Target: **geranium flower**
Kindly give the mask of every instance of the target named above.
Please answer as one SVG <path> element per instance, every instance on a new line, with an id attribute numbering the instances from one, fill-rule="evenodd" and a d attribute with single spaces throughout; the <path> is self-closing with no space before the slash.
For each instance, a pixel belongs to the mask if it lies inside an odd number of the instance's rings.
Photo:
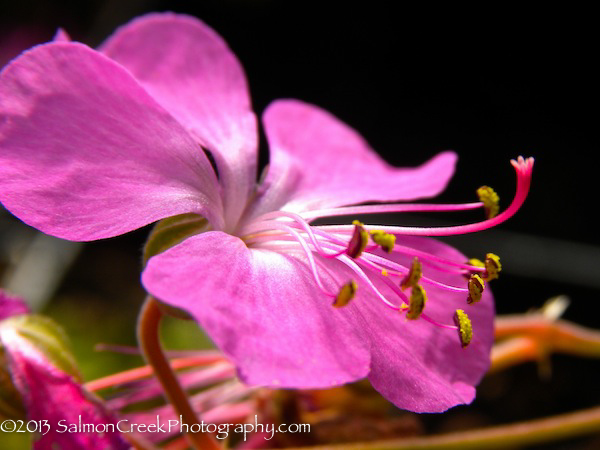
<path id="1" fill-rule="evenodd" d="M 480 190 L 481 201 L 462 205 L 395 204 L 347 207 L 364 202 L 407 201 L 436 195 L 445 187 L 453 172 L 457 155 L 446 151 L 416 169 L 394 168 L 383 161 L 355 131 L 318 107 L 295 100 L 277 100 L 264 111 L 263 123 L 270 147 L 270 168 L 257 184 L 257 127 L 241 66 L 219 35 L 194 18 L 173 14 L 151 14 L 122 27 L 97 51 L 77 42 L 55 42 L 33 48 L 5 67 L 0 78 L 0 172 L 2 179 L 0 198 L 6 208 L 29 225 L 56 236 L 73 240 L 94 240 L 118 235 L 170 216 L 166 230 L 190 223 L 202 232 L 151 258 L 141 278 L 147 290 L 167 305 L 184 310 L 205 329 L 220 349 L 236 364 L 240 378 L 250 385 L 311 388 L 328 387 L 367 377 L 376 389 L 400 407 L 416 411 L 439 411 L 473 400 L 476 385 L 488 367 L 493 334 L 493 299 L 484 284 L 500 267 L 496 255 L 490 255 L 482 265 L 466 263 L 467 258 L 449 246 L 420 236 L 452 234 L 481 230 L 501 222 L 517 211 L 528 193 L 533 160 L 516 160 L 517 193 L 511 207 L 493 219 L 496 195 L 489 189 Z M 355 224 L 316 227 L 312 222 L 318 218 L 388 212 L 473 209 L 485 207 L 490 219 L 463 227 L 423 229 Z"/>
<path id="2" fill-rule="evenodd" d="M 116 428 L 117 422 L 100 401 L 85 390 L 82 386 L 70 352 L 66 348 L 62 330 L 47 318 L 31 314 L 23 301 L 0 290 L 0 381 L 0 414 L 10 418 L 3 421 L 2 432 L 26 432 L 34 433 L 33 449 L 64 448 L 96 448 L 127 449 L 131 447 Z"/>

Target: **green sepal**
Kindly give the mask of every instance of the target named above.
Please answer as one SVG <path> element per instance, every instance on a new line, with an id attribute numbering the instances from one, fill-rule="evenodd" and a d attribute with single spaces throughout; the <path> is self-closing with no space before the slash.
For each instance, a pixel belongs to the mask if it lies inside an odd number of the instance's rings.
<path id="1" fill-rule="evenodd" d="M 25 314 L 11 317 L 3 321 L 0 326 L 14 328 L 20 336 L 26 339 L 31 346 L 37 350 L 54 366 L 64 372 L 74 377 L 78 382 L 82 382 L 82 377 L 77 366 L 75 359 L 70 347 L 70 343 L 63 329 L 58 324 L 48 317 L 36 314 Z M 7 350 L 10 351 L 9 345 Z"/>
<path id="2" fill-rule="evenodd" d="M 209 230 L 210 226 L 207 220 L 203 217 L 197 214 L 191 213 L 187 213 L 167 218 L 160 221 L 153 228 L 145 244 L 143 252 L 143 261 L 144 267 L 150 258 L 178 244 L 186 238 Z"/>
<path id="3" fill-rule="evenodd" d="M 190 236 L 208 231 L 211 229 L 209 222 L 203 217 L 197 214 L 191 213 L 186 213 L 161 220 L 153 228 L 144 247 L 143 256 L 144 267 L 150 258 L 178 244 Z M 187 320 L 193 319 L 188 313 L 181 309 L 175 308 L 160 301 L 160 299 L 156 299 L 161 310 L 165 314 L 174 317 Z"/>

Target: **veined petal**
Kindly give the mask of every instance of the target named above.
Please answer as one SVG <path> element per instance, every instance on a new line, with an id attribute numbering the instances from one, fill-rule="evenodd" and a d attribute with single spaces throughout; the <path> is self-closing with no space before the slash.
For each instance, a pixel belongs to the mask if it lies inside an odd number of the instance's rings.
<path id="1" fill-rule="evenodd" d="M 360 279 L 353 300 L 343 308 L 334 308 L 331 300 L 319 290 L 305 260 L 299 256 L 291 256 L 257 248 L 248 249 L 241 240 L 218 231 L 195 236 L 150 260 L 142 279 L 146 288 L 160 299 L 191 314 L 238 367 L 243 380 L 250 384 L 289 387 L 324 387 L 358 379 L 367 374 L 376 389 L 399 407 L 421 412 L 438 412 L 473 400 L 476 385 L 489 366 L 489 354 L 493 339 L 493 300 L 487 289 L 481 302 L 467 309 L 473 322 L 474 338 L 468 348 L 462 348 L 457 330 L 438 327 L 424 320 L 407 321 L 404 315 L 388 307 Z M 438 322 L 451 324 L 456 308 L 466 308 L 466 292 L 454 292 L 428 285 L 427 315 Z M 325 259 L 317 256 L 320 266 L 326 268 L 331 277 L 323 275 L 324 286 L 335 292 L 332 282 L 338 287 L 356 276 L 349 268 L 336 259 Z M 464 260 L 464 256 L 448 246 L 428 239 L 401 237 L 402 244 L 443 257 Z M 437 281 L 457 286 L 465 285 L 464 276 L 455 273 L 429 272 Z M 392 301 L 396 298 L 383 281 L 373 277 L 375 286 Z M 397 262 L 410 266 L 411 256 L 398 258 Z"/>
<path id="2" fill-rule="evenodd" d="M 131 447 L 118 432 L 111 432 L 109 427 L 115 427 L 116 421 L 92 395 L 88 393 L 69 375 L 59 370 L 46 361 L 22 338 L 11 330 L 5 330 L 0 336 L 5 346 L 8 365 L 14 383 L 22 396 L 28 420 L 36 422 L 39 439 L 33 443 L 33 449 L 64 448 L 96 448 L 127 449 Z M 79 428 L 79 424 L 85 424 L 86 429 Z"/>
<path id="3" fill-rule="evenodd" d="M 392 167 L 380 158 L 357 132 L 327 112 L 313 105 L 296 100 L 279 100 L 272 103 L 264 113 L 263 119 L 271 153 L 270 167 L 263 189 L 264 193 L 259 212 L 277 208 L 297 212 L 311 209 L 346 205 L 372 201 L 404 201 L 433 196 L 443 190 L 453 173 L 456 157 L 453 152 L 443 152 L 421 166 L 413 169 Z"/>
<path id="4" fill-rule="evenodd" d="M 405 315 L 390 308 L 382 302 L 362 280 L 357 279 L 357 288 L 351 303 L 342 309 L 350 315 L 355 330 L 369 346 L 371 357 L 371 369 L 368 377 L 373 386 L 387 399 L 400 408 L 416 412 L 442 412 L 456 405 L 470 403 L 475 395 L 475 388 L 489 367 L 493 333 L 494 304 L 489 288 L 484 292 L 482 300 L 475 305 L 468 306 L 465 292 L 454 292 L 428 284 L 425 312 L 428 317 L 442 324 L 453 325 L 454 310 L 464 308 L 473 322 L 473 339 L 468 347 L 463 348 L 456 329 L 443 328 L 423 320 L 407 320 Z M 452 247 L 431 239 L 398 236 L 398 244 L 453 260 L 463 261 L 467 258 Z M 442 283 L 453 286 L 464 286 L 466 281 L 462 274 L 437 271 L 425 268 L 426 275 Z M 320 263 L 336 276 L 338 283 L 356 276 L 349 269 L 334 259 L 321 259 Z M 400 305 L 400 300 L 382 279 L 370 276 L 371 280 L 377 289 L 391 302 Z M 381 249 L 376 252 L 408 268 L 411 264 L 412 256 L 390 255 Z M 320 294 L 314 301 L 324 298 Z"/>
<path id="5" fill-rule="evenodd" d="M 122 27 L 101 47 L 101 51 L 127 68 L 155 99 L 194 135 L 214 155 L 219 171 L 228 223 L 234 223 L 241 213 L 256 182 L 257 148 L 258 141 L 256 119 L 251 107 L 245 75 L 239 62 L 220 36 L 208 26 L 193 17 L 168 13 L 145 15 Z"/>
<path id="6" fill-rule="evenodd" d="M 98 52 L 78 43 L 57 42 L 36 47 L 13 61 L 0 75 L 0 176 L 2 180 L 0 199 L 6 208 L 25 222 L 49 234 L 72 240 L 92 240 L 119 235 L 165 217 L 187 212 L 195 212 L 208 218 L 216 228 L 222 227 L 221 204 L 216 177 L 203 151 L 186 130 L 145 91 L 125 69 Z"/>
<path id="7" fill-rule="evenodd" d="M 149 292 L 169 305 L 186 310 L 204 328 L 217 345 L 237 366 L 242 380 L 248 384 L 278 387 L 324 387 L 346 383 L 366 376 L 369 370 L 369 350 L 360 330 L 353 327 L 350 313 L 333 309 L 330 299 L 323 296 L 317 288 L 305 262 L 294 257 L 259 249 L 248 249 L 241 239 L 221 232 L 207 232 L 190 238 L 161 254 L 150 259 L 142 276 L 142 282 Z"/>

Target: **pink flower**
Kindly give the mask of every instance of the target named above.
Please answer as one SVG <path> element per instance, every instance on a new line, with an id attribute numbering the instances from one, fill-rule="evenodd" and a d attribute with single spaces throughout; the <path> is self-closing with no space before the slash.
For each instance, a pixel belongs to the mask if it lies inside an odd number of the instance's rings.
<path id="1" fill-rule="evenodd" d="M 172 14 L 152 14 L 120 28 L 97 52 L 80 43 L 54 42 L 34 48 L 12 62 L 0 75 L 0 172 L 3 181 L 0 198 L 7 209 L 27 223 L 47 233 L 70 240 L 92 240 L 115 236 L 164 218 L 191 212 L 208 219 L 202 231 L 150 260 L 141 278 L 147 290 L 166 304 L 186 311 L 205 329 L 219 347 L 236 364 L 240 378 L 250 385 L 311 388 L 328 387 L 368 377 L 375 388 L 398 406 L 415 411 L 440 411 L 474 399 L 474 387 L 487 369 L 493 336 L 493 301 L 488 289 L 475 295 L 481 302 L 467 306 L 470 290 L 484 287 L 481 277 L 468 279 L 468 274 L 488 275 L 496 262 L 491 258 L 486 269 L 466 263 L 467 258 L 447 245 L 417 236 L 453 234 L 484 229 L 505 220 L 521 206 L 529 188 L 532 160 L 513 162 L 517 173 L 517 195 L 506 212 L 480 223 L 456 228 L 428 229 L 358 225 L 316 226 L 311 222 L 322 217 L 386 212 L 475 209 L 484 206 L 484 201 L 462 205 L 416 205 L 404 204 L 342 207 L 370 201 L 405 201 L 434 196 L 445 187 L 454 170 L 456 155 L 446 151 L 416 169 L 395 168 L 382 161 L 356 132 L 320 108 L 295 100 L 278 100 L 269 106 L 262 117 L 271 152 L 270 168 L 257 184 L 257 128 L 242 68 L 219 35 L 194 18 Z M 202 223 L 188 214 L 175 219 L 169 224 Z M 472 323 L 473 340 L 468 347 L 470 321 L 456 309 L 466 309 Z M 215 170 L 203 149 L 214 157 Z"/>
<path id="2" fill-rule="evenodd" d="M 21 427 L 19 419 L 24 419 L 28 432 L 36 432 L 33 449 L 62 448 L 97 448 L 126 449 L 131 448 L 116 428 L 117 421 L 111 416 L 98 399 L 86 391 L 79 382 L 69 353 L 64 346 L 62 331 L 55 324 L 44 317 L 28 314 L 28 309 L 20 299 L 9 296 L 0 290 L 0 354 L 5 357 L 0 359 L 0 377 L 6 369 L 13 383 L 3 381 L 0 391 L 1 409 L 10 407 L 17 411 L 24 407 L 26 417 L 10 416 L 4 421 L 2 431 L 15 431 Z"/>

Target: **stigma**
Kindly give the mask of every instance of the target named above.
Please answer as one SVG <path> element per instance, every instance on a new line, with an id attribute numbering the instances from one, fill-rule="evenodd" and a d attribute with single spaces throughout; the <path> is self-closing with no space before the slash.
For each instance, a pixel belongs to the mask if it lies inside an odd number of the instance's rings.
<path id="1" fill-rule="evenodd" d="M 241 230 L 241 235 L 247 246 L 271 250 L 296 256 L 305 261 L 317 288 L 339 313 L 364 301 L 379 301 L 388 310 L 406 318 L 406 322 L 422 321 L 439 328 L 441 333 L 454 331 L 458 335 L 457 344 L 465 348 L 475 339 L 474 326 L 464 310 L 450 308 L 443 314 L 438 307 L 434 308 L 435 315 L 429 315 L 428 305 L 434 304 L 445 305 L 444 292 L 463 295 L 466 308 L 478 308 L 477 304 L 485 301 L 486 284 L 498 278 L 502 268 L 499 257 L 493 253 L 487 253 L 483 261 L 472 259 L 468 261 L 448 259 L 437 254 L 403 245 L 401 236 L 440 236 L 462 234 L 483 230 L 495 226 L 511 217 L 523 204 L 530 188 L 534 158 L 519 158 L 511 162 L 517 176 L 517 189 L 512 201 L 505 211 L 500 211 L 498 194 L 490 187 L 484 186 L 476 190 L 478 202 L 459 204 L 395 204 L 342 207 L 300 213 L 277 211 L 261 215 Z M 318 218 L 351 215 L 363 215 L 383 212 L 448 211 L 472 210 L 479 208 L 483 210 L 485 219 L 471 224 L 445 227 L 406 227 L 368 224 L 354 219 L 351 225 L 312 225 L 311 221 Z M 341 283 L 336 281 L 341 273 L 351 275 Z M 455 284 L 442 283 L 439 279 L 453 279 Z M 439 276 L 448 273 L 458 275 L 452 278 Z M 336 260 L 334 266 L 326 262 Z"/>

